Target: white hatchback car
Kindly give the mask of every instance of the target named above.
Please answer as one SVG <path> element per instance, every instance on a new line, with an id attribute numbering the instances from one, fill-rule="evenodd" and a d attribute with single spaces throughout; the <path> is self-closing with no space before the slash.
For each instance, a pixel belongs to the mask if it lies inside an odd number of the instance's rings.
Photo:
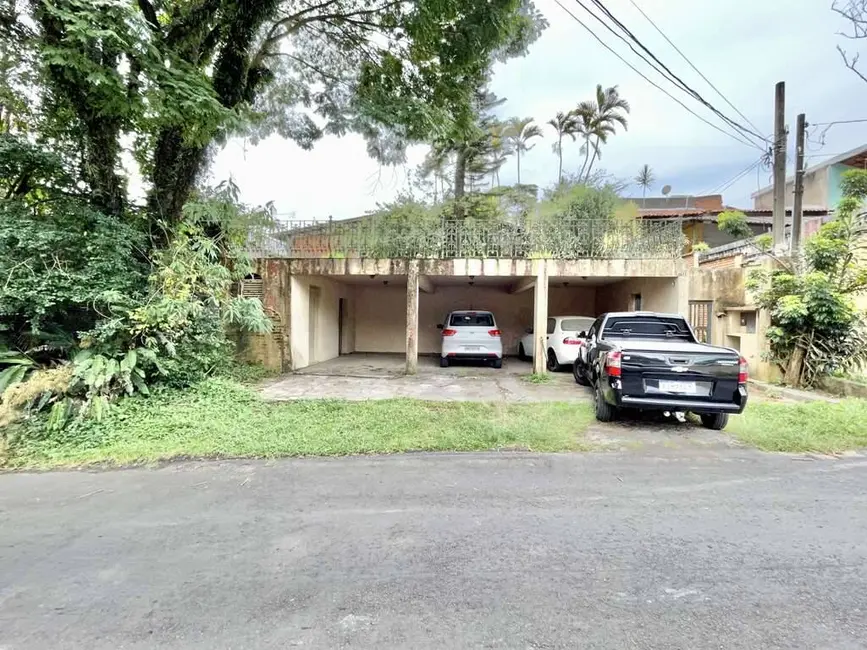
<path id="1" fill-rule="evenodd" d="M 464 310 L 449 313 L 443 323 L 437 326 L 442 332 L 442 340 L 440 366 L 447 367 L 452 359 L 486 360 L 491 362 L 494 368 L 501 368 L 503 353 L 501 332 L 497 327 L 494 316 L 490 311 Z"/>
<path id="2" fill-rule="evenodd" d="M 589 330 L 596 318 L 580 316 L 556 316 L 547 318 L 546 347 L 546 358 L 547 368 L 551 371 L 558 371 L 564 366 L 573 364 L 585 343 L 584 339 L 577 336 L 582 332 Z M 528 328 L 525 335 L 519 340 L 518 354 L 521 359 L 532 359 L 534 348 L 534 336 L 532 328 Z"/>

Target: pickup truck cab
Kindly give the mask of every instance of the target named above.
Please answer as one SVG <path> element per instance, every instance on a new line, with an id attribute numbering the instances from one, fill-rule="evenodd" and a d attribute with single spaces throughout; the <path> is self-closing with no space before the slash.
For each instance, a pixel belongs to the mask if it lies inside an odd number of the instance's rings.
<path id="1" fill-rule="evenodd" d="M 729 413 L 742 413 L 747 403 L 747 363 L 736 350 L 699 343 L 685 318 L 679 315 L 648 312 L 619 312 L 600 315 L 585 334 L 587 355 L 577 361 L 573 370 L 576 382 L 593 386 L 596 418 L 601 421 L 612 421 L 621 408 L 678 412 L 691 412 L 699 416 L 705 427 L 718 430 L 726 427 Z"/>

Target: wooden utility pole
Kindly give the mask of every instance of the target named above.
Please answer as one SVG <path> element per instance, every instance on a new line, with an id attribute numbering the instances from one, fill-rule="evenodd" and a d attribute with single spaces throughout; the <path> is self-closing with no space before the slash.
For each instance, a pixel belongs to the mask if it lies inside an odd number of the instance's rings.
<path id="1" fill-rule="evenodd" d="M 805 113 L 797 115 L 796 138 L 796 153 L 792 218 L 791 245 L 791 254 L 797 254 L 800 247 L 802 223 L 803 191 L 804 167 L 804 156 L 806 129 Z"/>
<path id="2" fill-rule="evenodd" d="M 786 193 L 785 189 L 786 183 L 786 144 L 787 136 L 785 124 L 785 81 L 776 83 L 775 94 L 775 113 L 773 179 L 773 209 L 772 230 L 774 250 L 781 250 L 785 245 L 785 220 L 786 210 L 785 201 Z"/>

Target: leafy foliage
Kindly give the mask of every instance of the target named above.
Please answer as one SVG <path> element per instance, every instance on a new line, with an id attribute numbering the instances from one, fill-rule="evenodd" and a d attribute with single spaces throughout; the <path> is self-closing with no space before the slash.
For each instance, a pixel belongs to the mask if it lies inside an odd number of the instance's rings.
<path id="1" fill-rule="evenodd" d="M 719 230 L 725 232 L 738 240 L 750 237 L 754 234 L 747 221 L 746 216 L 742 211 L 736 210 L 727 210 L 719 213 L 717 224 Z"/>
<path id="2" fill-rule="evenodd" d="M 837 372 L 852 370 L 867 362 L 867 332 L 865 318 L 855 307 L 854 296 L 867 290 L 867 263 L 863 254 L 865 247 L 861 207 L 867 195 L 867 172 L 859 169 L 845 173 L 844 187 L 846 195 L 838 207 L 836 220 L 823 225 L 815 236 L 807 240 L 804 247 L 804 259 L 791 268 L 755 271 L 748 279 L 748 288 L 755 293 L 758 304 L 769 311 L 773 323 L 767 334 L 773 358 L 785 370 L 787 382 L 797 385 L 811 385 L 819 377 Z"/>

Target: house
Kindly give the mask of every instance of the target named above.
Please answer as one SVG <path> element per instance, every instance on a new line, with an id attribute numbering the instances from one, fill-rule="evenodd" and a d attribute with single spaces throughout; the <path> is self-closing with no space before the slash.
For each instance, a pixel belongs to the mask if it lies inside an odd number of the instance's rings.
<path id="1" fill-rule="evenodd" d="M 638 205 L 639 218 L 656 221 L 676 220 L 682 223 L 682 231 L 688 242 L 684 253 L 691 253 L 693 245 L 702 242 L 713 248 L 734 243 L 736 238 L 718 228 L 718 218 L 721 213 L 728 210 L 737 210 L 745 214 L 747 223 L 755 236 L 770 232 L 773 220 L 772 209 L 742 209 L 724 205 L 721 195 L 709 195 L 705 196 L 689 196 L 655 197 L 644 199 L 631 198 L 626 199 Z M 828 208 L 808 207 L 803 210 L 802 232 L 804 237 L 815 232 L 830 214 Z M 788 227 L 791 222 L 791 208 L 787 212 Z"/>
<path id="2" fill-rule="evenodd" d="M 841 180 L 844 173 L 850 169 L 867 169 L 867 143 L 845 153 L 830 158 L 819 164 L 807 168 L 804 174 L 803 183 L 804 189 L 802 201 L 805 209 L 818 209 L 833 210 L 842 198 Z M 773 210 L 773 186 L 768 186 L 752 194 L 755 210 Z M 788 177 L 786 183 L 786 208 L 792 208 L 794 188 L 794 177 Z"/>
<path id="3" fill-rule="evenodd" d="M 545 333 L 548 315 L 567 314 L 595 316 L 605 312 L 636 309 L 687 314 L 707 341 L 735 341 L 715 326 L 717 312 L 742 299 L 725 295 L 715 298 L 717 288 L 734 284 L 708 282 L 705 272 L 684 258 L 681 222 L 671 219 L 571 219 L 488 222 L 444 219 L 429 223 L 381 221 L 375 215 L 353 220 L 278 224 L 250 241 L 249 251 L 256 261 L 256 273 L 242 285 L 242 294 L 258 296 L 275 324 L 271 334 L 245 336 L 240 345 L 244 355 L 278 371 L 292 371 L 357 352 L 405 354 L 407 373 L 416 373 L 420 354 L 439 354 L 442 316 L 455 309 L 477 308 L 495 311 L 506 354 L 514 355 L 527 327 Z M 748 348 L 751 363 L 761 365 L 760 343 Z M 544 372 L 544 354 L 537 354 L 535 371 Z M 545 345 L 544 333 L 535 344 Z"/>

